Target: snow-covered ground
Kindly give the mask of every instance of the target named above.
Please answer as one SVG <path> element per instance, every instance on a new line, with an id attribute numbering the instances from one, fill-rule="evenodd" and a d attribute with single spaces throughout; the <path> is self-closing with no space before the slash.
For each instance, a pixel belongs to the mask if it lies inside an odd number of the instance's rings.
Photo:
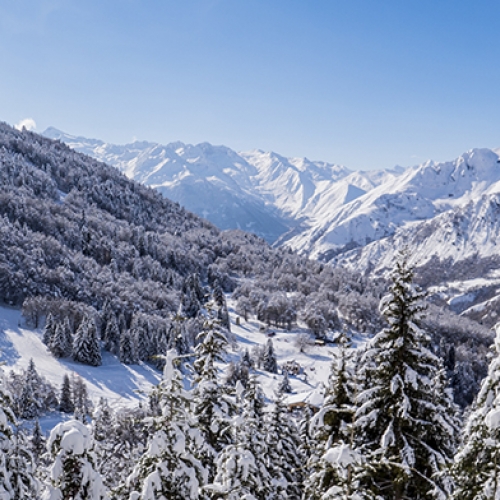
<path id="1" fill-rule="evenodd" d="M 147 364 L 129 365 L 121 364 L 115 356 L 103 350 L 103 364 L 97 368 L 74 362 L 68 359 L 58 359 L 52 356 L 42 341 L 42 331 L 27 327 L 19 309 L 0 307 L 0 360 L 3 364 L 3 370 L 7 373 L 11 370 L 18 371 L 27 368 L 30 358 L 34 360 L 38 373 L 49 381 L 58 391 L 61 386 L 64 375 L 78 374 L 86 382 L 90 398 L 96 403 L 101 397 L 107 398 L 113 408 L 134 406 L 144 399 L 152 387 L 159 381 L 161 373 Z M 228 303 L 231 320 L 231 327 L 236 343 L 229 351 L 229 360 L 237 361 L 247 348 L 250 354 L 255 346 L 265 344 L 268 340 L 268 332 L 274 332 L 272 339 L 279 366 L 288 361 L 296 361 L 302 368 L 301 373 L 297 375 L 288 375 L 293 392 L 289 397 L 289 401 L 298 401 L 313 400 L 320 403 L 321 395 L 328 380 L 333 354 L 337 347 L 330 345 L 320 346 L 314 345 L 308 346 L 302 354 L 295 343 L 298 334 L 307 332 L 304 328 L 297 327 L 289 331 L 273 328 L 262 331 L 263 324 L 252 317 L 247 323 L 241 318 L 241 325 L 236 325 L 236 316 L 230 299 Z M 283 377 L 281 373 L 273 374 L 257 369 L 258 378 L 267 397 L 272 399 Z M 45 417 L 42 422 L 45 431 L 64 419 L 64 415 L 57 414 Z M 226 370 L 227 366 L 221 366 L 221 371 Z M 358 338 L 357 342 L 362 342 L 363 338 Z"/>

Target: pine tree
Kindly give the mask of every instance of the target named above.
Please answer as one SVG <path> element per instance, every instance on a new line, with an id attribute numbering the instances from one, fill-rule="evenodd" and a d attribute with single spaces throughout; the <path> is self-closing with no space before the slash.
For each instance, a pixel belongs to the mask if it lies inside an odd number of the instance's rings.
<path id="1" fill-rule="evenodd" d="M 263 410 L 264 406 L 264 399 L 262 391 L 256 380 L 256 376 L 252 375 L 247 386 L 242 404 L 242 413 L 234 428 L 234 434 L 233 443 L 224 448 L 218 458 L 216 464 L 217 468 L 214 483 L 207 486 L 206 491 L 215 499 L 221 498 L 229 500 L 251 499 L 264 500 L 275 498 L 276 490 L 266 463 L 268 450 L 265 435 Z M 242 388 L 240 383 L 240 392 Z"/>
<path id="2" fill-rule="evenodd" d="M 292 393 L 292 388 L 289 379 L 288 371 L 287 370 L 283 370 L 283 378 L 280 383 L 278 390 L 281 393 L 287 394 Z"/>
<path id="3" fill-rule="evenodd" d="M 16 423 L 12 407 L 12 402 L 11 397 L 5 388 L 5 381 L 2 372 L 0 368 L 0 493 L 2 500 L 17 500 L 23 498 L 36 498 L 39 486 L 34 476 L 33 459 L 29 450 L 29 446 Z"/>
<path id="4" fill-rule="evenodd" d="M 108 316 L 108 320 L 106 326 L 104 338 L 105 338 L 105 343 L 104 348 L 113 354 L 117 355 L 119 354 L 120 334 L 118 323 L 116 316 L 112 311 Z"/>
<path id="5" fill-rule="evenodd" d="M 62 499 L 75 500 L 103 500 L 108 497 L 100 475 L 95 469 L 93 450 L 92 432 L 90 427 L 76 420 L 71 420 L 57 425 L 51 432 L 48 446 L 54 461 L 50 469 L 50 482 L 47 493 L 43 500 L 58 500 Z"/>
<path id="6" fill-rule="evenodd" d="M 58 323 L 55 328 L 55 332 L 51 338 L 49 348 L 51 352 L 55 357 L 60 358 L 65 357 L 69 349 L 67 343 L 67 337 L 65 334 L 64 324 Z"/>
<path id="7" fill-rule="evenodd" d="M 46 320 L 43 333 L 43 343 L 48 346 L 52 345 L 51 344 L 51 340 L 55 332 L 56 323 L 52 314 L 50 313 L 46 316 Z"/>
<path id="8" fill-rule="evenodd" d="M 194 500 L 199 498 L 199 489 L 206 481 L 206 472 L 201 463 L 195 457 L 192 450 L 199 449 L 200 443 L 195 440 L 200 437 L 190 419 L 189 410 L 189 397 L 183 388 L 183 382 L 181 372 L 174 366 L 175 360 L 175 352 L 171 350 L 167 354 L 163 378 L 157 389 L 162 412 L 161 416 L 154 420 L 154 429 L 150 437 L 147 450 L 124 485 L 118 490 L 119 498 L 129 498 L 125 496 L 130 491 L 130 497 L 139 500 L 154 500 L 163 498 L 171 500 Z"/>
<path id="9" fill-rule="evenodd" d="M 352 357 L 347 348 L 347 337 L 343 333 L 340 338 L 339 347 L 332 364 L 325 400 L 321 409 L 311 420 L 310 431 L 314 439 L 315 448 L 309 460 L 308 465 L 312 471 L 305 482 L 306 499 L 322 499 L 326 492 L 335 492 L 348 498 L 353 494 L 352 485 L 348 483 L 352 476 L 354 466 L 360 461 L 353 458 L 357 456 L 356 451 L 352 449 L 352 430 L 351 425 L 355 408 L 355 396 L 356 390 L 355 375 L 352 363 Z M 335 461 L 330 459 L 335 456 Z"/>
<path id="10" fill-rule="evenodd" d="M 73 344 L 73 359 L 78 362 L 93 366 L 100 366 L 102 363 L 100 344 L 97 334 L 97 330 L 94 320 L 89 317 L 85 317 L 82 321 L 76 333 Z"/>
<path id="11" fill-rule="evenodd" d="M 224 361 L 228 342 L 217 321 L 206 319 L 202 331 L 197 338 L 199 342 L 195 350 L 196 359 L 194 365 L 197 374 L 195 387 L 193 393 L 193 415 L 203 437 L 203 448 L 199 451 L 202 462 L 208 471 L 208 480 L 212 482 L 214 475 L 214 460 L 223 447 L 231 442 L 230 425 L 230 417 L 234 410 L 230 399 L 218 383 L 218 370 L 215 363 Z"/>
<path id="12" fill-rule="evenodd" d="M 72 357 L 73 353 L 73 333 L 68 316 L 64 319 L 63 326 L 65 340 L 64 343 L 65 348 L 63 357 Z"/>
<path id="13" fill-rule="evenodd" d="M 480 391 L 465 425 L 461 447 L 455 458 L 455 462 L 452 470 L 456 487 L 451 499 L 456 500 L 494 500 L 500 497 L 500 339 L 500 329 L 497 329 L 495 344 L 496 355 L 490 364 L 487 377 L 483 380 Z"/>
<path id="14" fill-rule="evenodd" d="M 91 416 L 92 408 L 92 403 L 88 396 L 88 391 L 86 385 L 80 376 L 73 376 L 72 381 L 72 389 L 74 408 L 74 418 L 81 421 L 83 423 L 87 423 L 87 417 Z"/>
<path id="15" fill-rule="evenodd" d="M 39 423 L 38 419 L 36 419 L 33 428 L 31 439 L 31 449 L 35 464 L 39 463 L 41 457 L 45 451 L 46 447 L 46 440 Z"/>
<path id="16" fill-rule="evenodd" d="M 268 449 L 267 458 L 267 467 L 272 477 L 273 491 L 273 498 L 277 499 L 301 498 L 302 490 L 304 459 L 299 450 L 300 441 L 295 423 L 291 419 L 283 400 L 284 396 L 283 392 L 278 392 L 272 410 L 268 415 L 266 423 L 266 441 Z"/>
<path id="17" fill-rule="evenodd" d="M 43 402 L 37 399 L 37 395 L 39 394 L 42 383 L 41 379 L 36 370 L 35 364 L 32 358 L 31 358 L 27 369 L 23 376 L 23 387 L 18 405 L 19 409 L 19 417 L 26 419 L 32 419 L 38 416 L 40 408 L 43 406 Z"/>
<path id="18" fill-rule="evenodd" d="M 135 339 L 132 334 L 131 330 L 126 330 L 121 333 L 120 341 L 120 345 L 119 358 L 121 363 L 128 364 L 137 364 L 138 362 L 136 351 Z"/>
<path id="19" fill-rule="evenodd" d="M 277 373 L 278 371 L 277 359 L 274 353 L 274 349 L 272 339 L 268 339 L 265 350 L 264 355 L 263 365 L 263 369 L 271 373 Z"/>
<path id="20" fill-rule="evenodd" d="M 433 495 L 442 498 L 447 496 L 450 483 L 444 471 L 452 459 L 456 444 L 457 414 L 449 392 L 441 385 L 439 393 L 434 390 L 434 383 L 439 379 L 443 366 L 442 361 L 429 350 L 430 340 L 427 334 L 417 326 L 422 307 L 422 295 L 412 283 L 413 274 L 404 256 L 397 261 L 389 294 L 381 300 L 381 311 L 390 325 L 375 336 L 363 358 L 365 389 L 358 395 L 358 407 L 355 417 L 354 427 L 356 442 L 366 458 L 366 463 L 360 476 L 360 489 L 383 499 L 399 500 L 406 498 L 417 500 L 429 498 Z"/>
<path id="21" fill-rule="evenodd" d="M 66 413 L 71 413 L 75 410 L 71 390 L 71 386 L 69 376 L 66 374 L 63 379 L 63 384 L 62 384 L 59 408 L 60 411 Z"/>

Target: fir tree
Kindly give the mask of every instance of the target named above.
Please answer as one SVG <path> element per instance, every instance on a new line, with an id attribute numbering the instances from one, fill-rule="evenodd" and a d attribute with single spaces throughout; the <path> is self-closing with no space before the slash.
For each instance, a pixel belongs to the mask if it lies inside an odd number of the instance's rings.
<path id="1" fill-rule="evenodd" d="M 452 470 L 456 487 L 452 496 L 452 500 L 495 500 L 500 497 L 500 329 L 497 329 L 495 344 L 496 354 L 490 364 L 487 377 L 483 380 L 480 391 L 465 426 L 461 447 L 455 458 L 455 462 Z"/>
<path id="2" fill-rule="evenodd" d="M 5 388 L 5 381 L 3 377 L 3 373 L 0 368 L 0 493 L 2 500 L 17 500 L 23 498 L 36 498 L 38 493 L 38 483 L 34 477 L 33 459 L 29 450 L 29 446 L 16 423 L 12 407 L 12 402 L 11 397 Z"/>
<path id="3" fill-rule="evenodd" d="M 39 463 L 41 457 L 45 451 L 46 447 L 46 440 L 39 423 L 38 419 L 36 419 L 33 428 L 31 439 L 31 449 L 35 464 Z"/>
<path id="4" fill-rule="evenodd" d="M 139 500 L 153 500 L 163 498 L 171 500 L 194 500 L 199 498 L 200 487 L 206 482 L 206 472 L 201 463 L 195 457 L 192 450 L 198 449 L 201 443 L 196 442 L 197 434 L 189 416 L 189 398 L 183 387 L 182 375 L 175 367 L 175 354 L 172 350 L 167 353 L 163 379 L 157 388 L 162 412 L 161 416 L 154 420 L 154 428 L 149 440 L 147 450 L 124 485 L 118 490 L 119 498 L 124 498 L 129 490 L 130 497 Z"/>
<path id="5" fill-rule="evenodd" d="M 456 446 L 457 414 L 450 395 L 441 384 L 439 392 L 434 391 L 434 384 L 443 368 L 442 361 L 429 350 L 430 338 L 417 325 L 422 306 L 422 295 L 412 284 L 413 274 L 404 257 L 398 260 L 392 276 L 392 284 L 389 294 L 381 300 L 381 310 L 389 325 L 373 339 L 362 360 L 366 388 L 358 396 L 358 407 L 354 421 L 356 442 L 367 459 L 360 477 L 360 489 L 383 499 L 396 499 L 411 498 L 415 500 L 426 499 L 433 495 L 444 499 L 449 492 L 450 483 L 444 471 L 450 464 Z"/>
<path id="6" fill-rule="evenodd" d="M 274 350 L 272 339 L 268 339 L 265 350 L 264 355 L 263 365 L 263 369 L 271 373 L 277 373 L 278 369 L 277 360 L 275 355 Z"/>
<path id="7" fill-rule="evenodd" d="M 193 414 L 203 437 L 203 447 L 199 452 L 203 463 L 208 471 L 208 480 L 212 482 L 214 475 L 214 460 L 223 447 L 231 442 L 230 427 L 230 416 L 233 411 L 231 402 L 218 383 L 219 378 L 216 362 L 224 362 L 228 342 L 217 321 L 208 318 L 204 323 L 202 332 L 198 336 L 198 344 L 195 350 L 196 359 L 194 365 L 197 375 L 195 388 L 193 392 Z"/>
<path id="8" fill-rule="evenodd" d="M 69 376 L 64 374 L 63 382 L 61 390 L 61 395 L 59 399 L 59 411 L 66 413 L 71 413 L 75 410 L 71 390 L 71 386 Z"/>
<path id="9" fill-rule="evenodd" d="M 100 366 L 102 363 L 100 344 L 97 334 L 97 330 L 94 320 L 89 317 L 85 317 L 82 321 L 76 333 L 73 344 L 73 358 L 75 361 L 93 366 Z"/>
<path id="10" fill-rule="evenodd" d="M 65 346 L 63 357 L 72 357 L 73 353 L 73 333 L 70 322 L 69 317 L 65 317 L 63 324 L 63 328 L 65 340 L 64 341 L 64 348 Z"/>
<path id="11" fill-rule="evenodd" d="M 106 350 L 113 354 L 118 355 L 120 351 L 120 330 L 118 326 L 118 321 L 115 313 L 111 312 L 111 313 L 108 317 L 108 321 L 106 324 L 104 347 Z"/>
<path id="12" fill-rule="evenodd" d="M 280 383 L 278 390 L 281 393 L 287 394 L 292 393 L 292 388 L 289 379 L 288 371 L 287 370 L 283 370 L 283 378 Z"/>
<path id="13" fill-rule="evenodd" d="M 81 421 L 83 423 L 87 423 L 87 419 L 91 414 L 92 408 L 92 404 L 88 396 L 88 392 L 87 387 L 85 383 L 80 376 L 74 376 L 72 380 L 72 389 L 74 408 L 74 418 Z"/>
<path id="14" fill-rule="evenodd" d="M 26 419 L 33 419 L 39 415 L 39 410 L 44 405 L 42 401 L 37 400 L 37 395 L 40 394 L 42 383 L 41 379 L 36 370 L 35 364 L 32 358 L 31 358 L 27 369 L 23 377 L 23 387 L 18 405 L 19 407 L 19 417 Z"/>
<path id="15" fill-rule="evenodd" d="M 354 371 L 351 361 L 352 356 L 347 350 L 347 337 L 343 334 L 340 339 L 339 348 L 332 363 L 329 381 L 323 405 L 319 411 L 311 420 L 310 431 L 314 439 L 315 448 L 309 460 L 308 465 L 312 471 L 311 475 L 307 478 L 305 488 L 307 499 L 322 499 L 326 491 L 342 493 L 348 498 L 353 492 L 351 486 L 348 482 L 352 476 L 354 464 L 360 461 L 352 459 L 357 455 L 355 451 L 351 449 L 353 435 L 351 425 L 355 407 L 355 396 L 356 388 Z M 336 457 L 336 461 L 332 461 L 330 457 Z M 346 465 L 347 469 L 343 471 L 342 466 Z"/>
<path id="16" fill-rule="evenodd" d="M 55 331 L 56 323 L 52 314 L 50 313 L 46 316 L 46 320 L 43 333 L 43 343 L 48 346 L 50 346 L 52 337 L 54 335 Z"/>
<path id="17" fill-rule="evenodd" d="M 267 466 L 267 454 L 268 450 L 265 435 L 263 411 L 264 401 L 262 392 L 254 374 L 249 381 L 242 404 L 242 414 L 234 429 L 233 443 L 224 448 L 218 458 L 216 464 L 217 468 L 214 483 L 207 486 L 207 490 L 213 499 L 222 498 L 229 500 L 246 499 L 266 500 L 275 497 L 277 488 L 273 484 L 271 476 Z"/>
<path id="18" fill-rule="evenodd" d="M 119 358 L 121 363 L 128 364 L 137 364 L 138 362 L 136 351 L 135 339 L 132 334 L 132 330 L 126 330 L 121 333 L 120 341 L 120 345 Z"/>
<path id="19" fill-rule="evenodd" d="M 54 461 L 50 469 L 50 482 L 44 500 L 58 500 L 62 499 L 75 500 L 105 500 L 107 496 L 101 477 L 95 469 L 92 434 L 91 428 L 76 420 L 71 420 L 57 425 L 51 432 L 48 444 L 49 449 Z"/>
<path id="20" fill-rule="evenodd" d="M 272 478 L 273 499 L 280 499 L 301 498 L 302 490 L 304 459 L 299 450 L 300 440 L 295 423 L 291 419 L 283 400 L 284 394 L 278 391 L 272 410 L 268 415 L 266 423 L 266 441 L 268 449 L 267 458 L 267 466 Z"/>
<path id="21" fill-rule="evenodd" d="M 65 357 L 69 349 L 67 343 L 67 337 L 65 334 L 64 324 L 58 323 L 55 328 L 55 332 L 51 338 L 49 348 L 51 352 L 55 357 L 60 358 Z"/>

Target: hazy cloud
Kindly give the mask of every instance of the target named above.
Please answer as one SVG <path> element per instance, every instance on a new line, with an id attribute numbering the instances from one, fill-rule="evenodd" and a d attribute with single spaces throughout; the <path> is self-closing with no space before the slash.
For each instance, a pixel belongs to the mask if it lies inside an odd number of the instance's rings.
<path id="1" fill-rule="evenodd" d="M 36 123 L 33 118 L 26 118 L 22 120 L 15 124 L 15 128 L 21 131 L 23 127 L 27 129 L 28 130 L 32 130 L 36 129 Z"/>

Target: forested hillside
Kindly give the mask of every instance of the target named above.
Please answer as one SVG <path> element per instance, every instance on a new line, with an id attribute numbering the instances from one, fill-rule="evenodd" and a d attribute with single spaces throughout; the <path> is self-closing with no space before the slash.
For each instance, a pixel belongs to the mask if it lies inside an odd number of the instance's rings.
<path id="1" fill-rule="evenodd" d="M 416 413 L 407 413 L 442 431 L 439 444 L 430 435 L 408 437 L 405 420 L 398 421 L 398 439 L 409 439 L 431 467 L 425 472 L 438 492 L 450 491 L 447 475 L 434 479 L 449 464 L 455 448 L 458 413 L 452 399 L 464 408 L 471 404 L 488 369 L 488 349 L 493 337 L 489 330 L 470 319 L 460 318 L 439 304 L 427 303 L 411 284 L 411 271 L 398 270 L 387 300 L 390 283 L 302 257 L 290 250 L 274 249 L 257 236 L 239 231 L 222 231 L 150 189 L 130 180 L 113 168 L 79 153 L 58 142 L 0 123 L 0 301 L 23 310 L 26 323 L 43 331 L 43 342 L 54 357 L 99 368 L 105 350 L 126 366 L 141 363 L 163 370 L 163 380 L 144 405 L 125 412 L 110 408 L 105 401 L 89 402 L 82 380 L 64 380 L 61 393 L 37 375 L 34 362 L 24 371 L 0 382 L 0 430 L 9 464 L 0 462 L 0 486 L 13 498 L 37 498 L 38 479 L 46 484 L 46 498 L 60 499 L 81 487 L 63 474 L 64 467 L 75 466 L 87 482 L 84 488 L 93 495 L 80 498 L 105 499 L 105 489 L 112 490 L 115 499 L 200 498 L 299 498 L 303 491 L 309 491 L 307 498 L 321 498 L 332 478 L 338 476 L 336 498 L 351 498 L 344 476 L 351 466 L 362 466 L 356 480 L 367 491 L 383 489 L 372 466 L 377 455 L 393 449 L 403 454 L 391 433 L 394 426 L 380 408 L 370 409 L 370 394 L 379 390 L 378 401 L 391 400 L 395 411 L 404 412 L 406 395 L 415 403 Z M 253 350 L 235 349 L 229 364 L 228 348 L 235 345 L 227 302 L 230 298 L 241 323 L 252 317 L 274 330 L 289 331 L 301 326 L 293 342 L 300 351 L 315 341 L 332 346 L 336 354 L 323 408 L 313 420 L 306 407 L 299 433 L 288 416 L 284 396 L 290 389 L 289 378 L 297 367 L 278 363 L 271 338 Z M 32 435 L 30 453 L 35 455 L 42 473 L 24 470 L 16 480 L 12 464 L 23 460 L 24 432 L 16 431 L 17 419 L 27 422 L 55 408 L 78 419 L 55 427 L 48 442 L 49 454 L 43 454 L 43 437 Z M 280 378 L 280 395 L 271 408 L 259 386 L 258 371 Z M 419 303 L 400 319 L 406 326 L 397 330 L 394 315 L 400 295 L 408 304 Z M 343 449 L 359 409 L 358 449 Z M 333 452 L 351 456 L 347 469 L 332 469 Z M 365 350 L 347 348 L 352 338 L 372 338 Z M 395 486 L 398 472 L 388 460 L 382 473 Z M 373 412 L 380 412 L 376 435 L 372 427 Z M 408 369 L 408 374 L 384 372 L 384 368 Z M 365 467 L 358 459 L 361 455 L 372 461 Z M 402 467 L 412 476 L 411 460 Z M 373 442 L 387 444 L 382 451 Z M 92 431 L 86 424 L 92 418 Z"/>

